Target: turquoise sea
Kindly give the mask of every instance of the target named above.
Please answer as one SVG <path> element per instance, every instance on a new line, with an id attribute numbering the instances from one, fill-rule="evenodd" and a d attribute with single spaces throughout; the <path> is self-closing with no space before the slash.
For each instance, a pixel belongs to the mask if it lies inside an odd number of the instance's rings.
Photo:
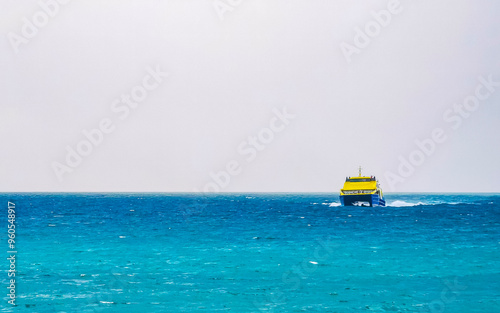
<path id="1" fill-rule="evenodd" d="M 337 194 L 220 194 L 207 196 L 192 194 L 34 194 L 0 194 L 4 224 L 0 243 L 4 250 L 2 282 L 4 293 L 0 307 L 2 312 L 451 312 L 500 312 L 500 194 L 390 194 L 385 197 L 389 206 L 376 208 L 340 207 Z M 15 271 L 15 308 L 7 302 L 9 293 L 8 201 L 15 203 Z"/>

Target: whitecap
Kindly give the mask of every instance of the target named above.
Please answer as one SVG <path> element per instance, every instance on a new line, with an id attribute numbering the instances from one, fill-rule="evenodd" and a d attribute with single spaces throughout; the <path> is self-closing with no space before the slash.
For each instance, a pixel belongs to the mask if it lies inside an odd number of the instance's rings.
<path id="1" fill-rule="evenodd" d="M 396 200 L 390 203 L 387 203 L 387 206 L 392 207 L 409 207 L 421 205 L 425 205 L 425 204 L 421 202 L 415 203 L 408 202 L 400 200 Z"/>

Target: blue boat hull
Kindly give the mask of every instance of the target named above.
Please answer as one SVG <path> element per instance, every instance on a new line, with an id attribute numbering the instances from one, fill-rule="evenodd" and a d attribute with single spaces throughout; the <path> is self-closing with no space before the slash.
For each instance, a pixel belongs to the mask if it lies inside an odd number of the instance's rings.
<path id="1" fill-rule="evenodd" d="M 367 194 L 365 195 L 341 195 L 340 198 L 341 204 L 344 206 L 367 206 L 371 207 L 380 206 L 386 206 L 385 199 L 376 194 Z"/>

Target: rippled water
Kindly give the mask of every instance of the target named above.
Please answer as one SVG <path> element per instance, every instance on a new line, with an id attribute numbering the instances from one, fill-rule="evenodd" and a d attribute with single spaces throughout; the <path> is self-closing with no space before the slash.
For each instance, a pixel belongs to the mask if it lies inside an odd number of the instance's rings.
<path id="1" fill-rule="evenodd" d="M 500 195 L 442 195 L 394 194 L 385 196 L 389 206 L 380 208 L 340 207 L 337 194 L 256 194 L 200 196 L 185 194 L 1 194 L 0 198 L 6 210 L 8 200 L 16 203 L 17 257 L 16 291 L 18 310 L 31 312 L 295 312 L 500 312 Z M 7 252 L 7 234 L 5 226 L 1 244 Z M 11 312 L 5 297 L 1 305 L 3 312 Z M 9 265 L 5 259 L 3 266 L 6 271 Z M 2 283 L 7 288 L 7 274 Z"/>

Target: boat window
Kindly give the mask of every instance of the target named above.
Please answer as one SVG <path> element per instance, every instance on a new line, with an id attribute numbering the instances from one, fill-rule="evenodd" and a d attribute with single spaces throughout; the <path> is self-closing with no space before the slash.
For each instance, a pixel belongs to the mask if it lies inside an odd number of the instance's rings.
<path id="1" fill-rule="evenodd" d="M 350 180 L 349 178 L 349 182 L 366 182 L 373 181 L 373 179 L 369 178 L 351 178 Z"/>

